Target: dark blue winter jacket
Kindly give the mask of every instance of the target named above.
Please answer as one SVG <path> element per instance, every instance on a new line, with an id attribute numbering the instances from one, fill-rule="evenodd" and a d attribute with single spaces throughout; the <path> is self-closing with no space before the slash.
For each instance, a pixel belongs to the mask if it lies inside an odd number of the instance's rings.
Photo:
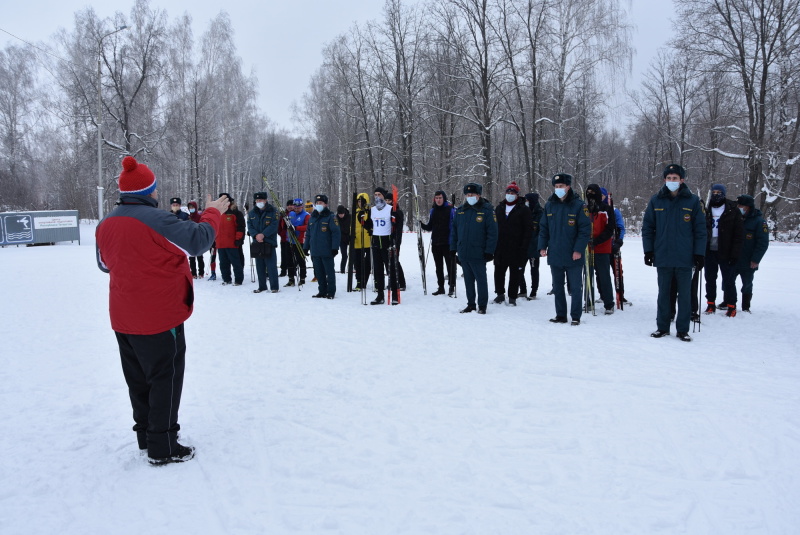
<path id="1" fill-rule="evenodd" d="M 339 226 L 339 221 L 335 214 L 326 207 L 320 212 L 316 211 L 312 212 L 308 221 L 308 227 L 305 239 L 305 250 L 309 252 L 311 256 L 318 257 L 332 257 L 334 251 L 338 251 L 341 239 L 341 230 Z"/>
<path id="2" fill-rule="evenodd" d="M 277 236 L 279 221 L 279 217 L 273 205 L 267 203 L 263 210 L 254 207 L 248 214 L 247 221 L 247 227 L 249 235 L 254 238 L 258 234 L 263 234 L 265 242 L 277 248 Z"/>
<path id="3" fill-rule="evenodd" d="M 483 260 L 485 254 L 494 254 L 497 245 L 498 235 L 497 224 L 492 205 L 481 197 L 475 205 L 470 205 L 466 202 L 457 209 L 451 226 L 450 241 L 450 251 L 456 251 L 459 257 L 466 260 Z"/>
<path id="4" fill-rule="evenodd" d="M 760 263 L 769 245 L 769 229 L 760 210 L 752 208 L 744 219 L 744 239 L 737 265 L 737 269 L 741 270 L 746 269 L 750 269 L 750 262 Z"/>
<path id="5" fill-rule="evenodd" d="M 674 197 L 666 186 L 662 186 L 658 193 L 651 198 L 645 211 L 642 230 L 642 239 L 644 252 L 654 252 L 654 266 L 659 267 L 693 267 L 693 255 L 705 256 L 707 236 L 706 222 L 702 204 L 698 196 L 693 194 L 685 184 L 682 184 Z"/>
<path id="6" fill-rule="evenodd" d="M 570 188 L 563 200 L 558 198 L 554 193 L 545 204 L 544 211 L 540 221 L 540 230 L 538 244 L 538 250 L 546 249 L 549 266 L 564 267 L 572 267 L 582 264 L 585 258 L 585 250 L 591 236 L 591 223 L 587 209 L 582 199 Z M 577 260 L 573 260 L 572 255 L 576 252 L 580 253 L 582 257 Z"/>

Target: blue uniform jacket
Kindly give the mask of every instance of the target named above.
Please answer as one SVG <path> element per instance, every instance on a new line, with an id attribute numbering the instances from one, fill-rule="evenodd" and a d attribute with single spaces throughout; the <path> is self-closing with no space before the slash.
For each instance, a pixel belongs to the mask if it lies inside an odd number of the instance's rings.
<path id="1" fill-rule="evenodd" d="M 570 189 L 562 201 L 554 193 L 547 201 L 540 222 L 540 230 L 538 244 L 538 250 L 547 249 L 548 264 L 557 267 L 573 267 L 583 263 L 586 248 L 592 233 L 591 221 L 586 207 L 582 199 Z M 572 255 L 576 252 L 580 253 L 582 257 L 577 260 L 573 260 Z"/>
<path id="2" fill-rule="evenodd" d="M 769 229 L 767 223 L 765 222 L 761 211 L 757 209 L 751 209 L 744 220 L 744 239 L 741 251 L 737 265 L 737 270 L 750 269 L 750 262 L 760 263 L 769 245 Z"/>
<path id="3" fill-rule="evenodd" d="M 341 236 L 341 232 L 337 216 L 327 207 L 320 212 L 314 211 L 310 216 L 308 223 L 308 228 L 306 234 L 305 245 L 306 251 L 310 252 L 311 256 L 320 257 L 332 257 L 334 250 L 338 252 Z"/>
<path id="4" fill-rule="evenodd" d="M 690 191 L 686 185 L 682 183 L 675 197 L 665 185 L 650 200 L 644 214 L 642 232 L 643 252 L 654 252 L 654 266 L 659 267 L 693 267 L 693 255 L 705 256 L 707 236 L 705 215 L 700 199 Z"/>
<path id="5" fill-rule="evenodd" d="M 277 235 L 279 222 L 279 218 L 273 205 L 267 203 L 264 209 L 253 208 L 248 214 L 247 223 L 248 234 L 253 238 L 258 234 L 264 234 L 264 242 L 271 244 L 273 247 L 277 247 Z"/>
<path id="6" fill-rule="evenodd" d="M 482 198 L 474 206 L 464 202 L 457 210 L 451 226 L 450 239 L 450 251 L 456 251 L 459 257 L 466 260 L 484 260 L 484 254 L 494 254 L 497 245 L 498 235 L 497 223 L 492 205 Z"/>

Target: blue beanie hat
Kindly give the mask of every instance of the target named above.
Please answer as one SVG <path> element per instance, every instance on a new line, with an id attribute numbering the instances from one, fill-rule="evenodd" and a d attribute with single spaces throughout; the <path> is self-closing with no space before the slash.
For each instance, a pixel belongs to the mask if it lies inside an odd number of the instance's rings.
<path id="1" fill-rule="evenodd" d="M 713 184 L 710 188 L 711 191 L 716 190 L 718 190 L 722 192 L 723 197 L 725 197 L 727 193 L 726 188 L 723 184 Z"/>

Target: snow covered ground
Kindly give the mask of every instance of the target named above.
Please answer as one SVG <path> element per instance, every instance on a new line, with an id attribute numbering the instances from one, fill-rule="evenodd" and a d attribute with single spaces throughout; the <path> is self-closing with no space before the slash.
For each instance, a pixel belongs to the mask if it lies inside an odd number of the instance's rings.
<path id="1" fill-rule="evenodd" d="M 491 304 L 487 316 L 457 314 L 466 303 L 462 283 L 457 298 L 423 296 L 413 235 L 406 236 L 402 258 L 409 285 L 401 306 L 361 306 L 358 293 L 346 294 L 343 274 L 335 301 L 310 299 L 316 285 L 256 296 L 248 269 L 243 287 L 224 287 L 218 282 L 196 281 L 196 311 L 186 326 L 188 353 L 181 417 L 182 441 L 197 447 L 196 459 L 181 465 L 151 468 L 136 447 L 126 390 L 107 310 L 108 277 L 95 266 L 93 226 L 86 225 L 82 244 L 0 249 L 3 282 L 0 324 L 0 406 L 3 412 L 0 454 L 0 532 L 4 534 L 153 533 L 296 534 L 795 534 L 800 532 L 800 357 L 797 344 L 800 292 L 795 285 L 800 246 L 772 244 L 756 277 L 752 315 L 703 317 L 702 330 L 689 345 L 674 338 L 650 339 L 655 326 L 656 271 L 643 265 L 640 240 L 627 238 L 624 251 L 627 296 L 635 305 L 611 316 L 586 317 L 579 328 L 547 322 L 554 314 L 548 267 L 542 266 L 541 298 L 514 308 Z M 435 280 L 431 261 L 427 280 Z"/>

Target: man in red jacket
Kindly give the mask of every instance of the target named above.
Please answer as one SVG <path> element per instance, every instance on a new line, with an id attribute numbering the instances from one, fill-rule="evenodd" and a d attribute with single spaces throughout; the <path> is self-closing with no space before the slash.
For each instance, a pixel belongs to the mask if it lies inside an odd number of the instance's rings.
<path id="1" fill-rule="evenodd" d="M 595 273 L 600 296 L 603 302 L 606 316 L 614 313 L 615 303 L 614 291 L 611 280 L 611 264 L 612 240 L 616 223 L 614 214 L 609 205 L 603 202 L 601 188 L 596 184 L 590 184 L 586 190 L 587 204 L 592 224 L 592 238 L 589 244 L 591 254 L 591 268 Z"/>
<path id="2" fill-rule="evenodd" d="M 169 212 L 157 209 L 157 181 L 152 171 L 129 155 L 122 162 L 123 170 L 119 175 L 120 205 L 101 221 L 96 230 L 97 260 L 101 270 L 110 274 L 109 310 L 112 328 L 116 335 L 132 407 L 139 448 L 148 451 L 149 463 L 156 465 L 185 461 L 194 457 L 194 449 L 177 443 L 179 407 L 182 389 L 185 361 L 184 323 L 193 311 L 193 282 L 186 256 L 199 256 L 209 249 L 219 228 L 220 214 L 228 209 L 227 197 L 212 202 L 209 197 L 199 223 L 180 220 Z"/>

